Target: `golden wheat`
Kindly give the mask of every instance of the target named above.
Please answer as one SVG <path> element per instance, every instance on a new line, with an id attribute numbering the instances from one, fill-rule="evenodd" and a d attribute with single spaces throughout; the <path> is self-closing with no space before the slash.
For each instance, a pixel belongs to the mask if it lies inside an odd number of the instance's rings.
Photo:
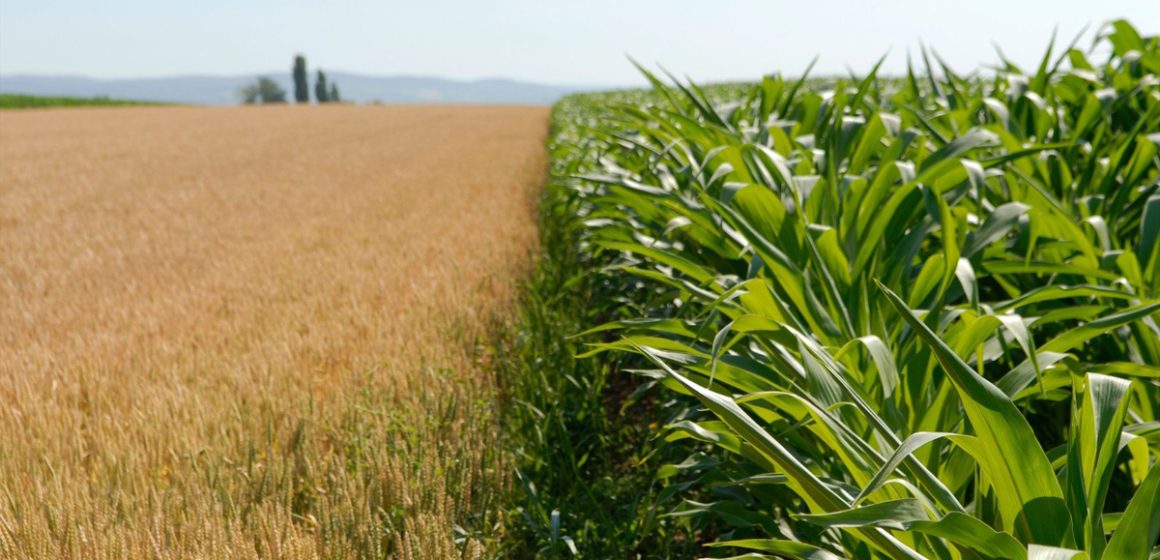
<path id="1" fill-rule="evenodd" d="M 542 178 L 547 109 L 506 107 L 327 107 L 82 109 L 0 113 L 0 556 L 42 558 L 295 558 L 480 556 L 503 522 L 489 505 L 506 484 L 505 470 L 494 452 L 492 385 L 482 344 L 490 321 L 503 320 L 535 241 L 533 195 Z"/>

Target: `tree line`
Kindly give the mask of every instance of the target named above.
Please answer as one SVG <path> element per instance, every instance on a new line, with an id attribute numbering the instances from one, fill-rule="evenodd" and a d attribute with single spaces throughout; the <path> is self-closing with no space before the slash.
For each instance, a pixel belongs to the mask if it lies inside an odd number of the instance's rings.
<path id="1" fill-rule="evenodd" d="M 274 80 L 265 76 L 257 78 L 254 82 L 243 87 L 238 92 L 244 104 L 274 104 L 287 102 L 287 92 Z M 299 104 L 310 104 L 310 89 L 307 75 L 306 58 L 300 54 L 295 56 L 292 71 L 295 102 Z M 337 83 L 328 80 L 323 70 L 317 70 L 314 88 L 314 98 L 319 103 L 342 102 Z"/>

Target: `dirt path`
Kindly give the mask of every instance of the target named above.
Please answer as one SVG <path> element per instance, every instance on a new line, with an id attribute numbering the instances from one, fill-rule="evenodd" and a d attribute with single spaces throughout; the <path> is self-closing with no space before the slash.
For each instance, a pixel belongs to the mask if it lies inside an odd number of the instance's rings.
<path id="1" fill-rule="evenodd" d="M 504 483 L 486 449 L 490 434 L 486 368 L 477 367 L 465 345 L 513 302 L 515 280 L 526 268 L 535 239 L 534 194 L 543 179 L 547 108 L 418 106 L 84 109 L 0 112 L 0 403 L 0 489 L 0 554 L 129 557 L 138 553 L 213 556 L 292 554 L 336 557 L 382 546 L 393 555 L 450 556 L 450 526 L 474 505 L 473 488 Z M 393 431 L 401 425 L 414 432 L 406 441 Z"/>

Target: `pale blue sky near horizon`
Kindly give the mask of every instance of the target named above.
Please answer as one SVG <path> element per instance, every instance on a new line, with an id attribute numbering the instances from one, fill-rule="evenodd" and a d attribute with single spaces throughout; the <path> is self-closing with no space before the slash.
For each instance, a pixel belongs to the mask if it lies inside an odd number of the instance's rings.
<path id="1" fill-rule="evenodd" d="M 230 75 L 288 71 L 293 54 L 303 52 L 312 68 L 377 75 L 426 75 L 462 79 L 503 77 L 544 83 L 583 86 L 635 85 L 643 82 L 625 56 L 702 81 L 745 80 L 776 71 L 798 75 L 816 54 L 818 74 L 864 73 L 887 51 L 886 74 L 904 71 L 907 51 L 915 53 L 921 41 L 931 46 L 957 70 L 966 71 L 998 61 L 992 44 L 999 44 L 1007 56 L 1021 65 L 1034 65 L 1043 54 L 1054 28 L 1059 30 L 1058 44 L 1066 43 L 1088 23 L 1090 27 L 1081 45 L 1087 49 L 1092 32 L 1104 21 L 1127 16 L 1144 34 L 1160 34 L 1160 0 L 1053 1 L 985 0 L 950 2 L 908 0 L 805 2 L 742 0 L 587 0 L 397 1 L 211 0 L 180 2 L 133 0 L 0 0 L 0 74 L 63 74 L 105 78 L 154 77 L 193 74 Z"/>

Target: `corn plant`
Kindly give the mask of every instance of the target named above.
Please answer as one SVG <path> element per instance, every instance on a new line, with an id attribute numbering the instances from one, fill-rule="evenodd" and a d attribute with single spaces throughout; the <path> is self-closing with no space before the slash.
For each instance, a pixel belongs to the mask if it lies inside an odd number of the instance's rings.
<path id="1" fill-rule="evenodd" d="M 607 338 L 591 343 L 591 354 L 628 353 L 643 356 L 642 383 L 662 386 L 696 405 L 676 415 L 660 439 L 690 449 L 690 460 L 662 467 L 665 479 L 712 488 L 713 502 L 686 500 L 675 516 L 714 516 L 732 527 L 711 547 L 756 558 L 1156 558 L 1160 523 L 1160 157 L 1160 41 L 1119 20 L 1101 30 L 1091 48 L 1050 49 L 1032 72 L 1005 60 L 989 75 L 960 75 L 927 50 L 904 78 L 878 79 L 876 68 L 864 77 L 836 81 L 829 88 L 772 75 L 753 85 L 709 93 L 692 83 L 661 79 L 642 69 L 654 86 L 651 96 L 623 96 L 620 105 L 573 106 L 578 127 L 568 134 L 584 151 L 589 170 L 568 184 L 581 225 L 581 251 L 621 293 L 603 304 L 632 316 L 593 328 Z"/>

